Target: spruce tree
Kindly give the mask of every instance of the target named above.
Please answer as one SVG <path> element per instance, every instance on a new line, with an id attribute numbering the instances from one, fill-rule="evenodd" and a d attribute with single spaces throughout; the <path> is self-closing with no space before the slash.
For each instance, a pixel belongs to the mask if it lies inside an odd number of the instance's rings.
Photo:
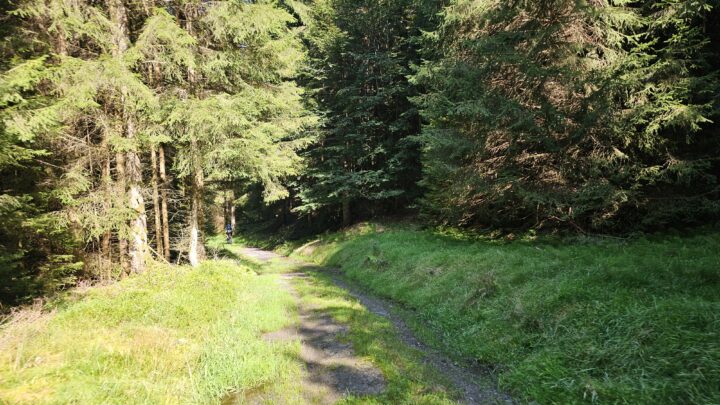
<path id="1" fill-rule="evenodd" d="M 424 205 L 427 216 L 454 225 L 509 227 L 563 227 L 581 231 L 660 227 L 672 223 L 694 223 L 718 214 L 717 173 L 717 140 L 708 135 L 715 131 L 718 102 L 717 52 L 710 39 L 717 36 L 717 9 L 712 2 L 672 1 L 599 4 L 561 0 L 546 2 L 521 1 L 505 2 L 456 0 L 443 10 L 443 25 L 426 39 L 438 52 L 436 58 L 426 63 L 414 79 L 431 89 L 416 99 L 427 122 L 422 134 L 424 170 L 423 183 L 428 189 Z"/>
<path id="2" fill-rule="evenodd" d="M 301 97 L 301 91 L 291 80 L 303 55 L 296 31 L 290 27 L 295 18 L 275 1 L 261 1 L 253 3 L 226 2 L 209 5 L 187 3 L 181 13 L 188 39 L 185 46 L 193 62 L 185 64 L 183 90 L 169 96 L 162 126 L 172 133 L 179 146 L 175 166 L 179 177 L 187 179 L 191 203 L 188 256 L 191 263 L 196 264 L 203 258 L 204 202 L 207 183 L 224 183 L 243 180 L 262 183 L 266 200 L 271 201 L 286 197 L 287 192 L 281 181 L 283 177 L 295 173 L 301 162 L 295 151 L 307 144 L 308 138 L 302 134 L 304 128 L 313 124 L 314 118 L 305 110 Z"/>
<path id="3" fill-rule="evenodd" d="M 320 144 L 309 150 L 310 168 L 301 181 L 301 212 L 340 208 L 342 223 L 348 226 L 352 219 L 353 204 L 360 213 L 361 206 L 369 206 L 364 215 L 381 212 L 383 208 L 408 204 L 417 194 L 416 182 L 419 178 L 417 145 L 409 137 L 419 132 L 419 116 L 407 98 L 415 94 L 415 89 L 407 80 L 412 64 L 419 60 L 415 39 L 425 20 L 419 10 L 419 2 L 404 0 L 368 1 L 324 0 L 314 3 L 306 39 L 310 50 L 307 85 L 313 90 L 313 99 L 324 116 Z"/>
<path id="4" fill-rule="evenodd" d="M 302 105 L 302 91 L 291 81 L 303 56 L 293 16 L 281 3 L 273 1 L 245 2 L 127 2 L 111 0 L 102 3 L 28 0 L 9 8 L 13 25 L 3 37 L 3 52 L 13 56 L 3 67 L 0 139 L 2 146 L 0 170 L 12 170 L 30 163 L 29 171 L 40 174 L 37 196 L 25 197 L 19 187 L 13 195 L 3 195 L 15 208 L 2 215 L 34 211 L 32 203 L 43 202 L 32 221 L 18 217 L 21 223 L 46 227 L 67 249 L 49 249 L 65 254 L 71 264 L 80 259 L 88 276 L 107 277 L 142 271 L 150 255 L 149 236 L 155 236 L 158 256 L 169 259 L 171 250 L 186 252 L 194 265 L 202 259 L 205 183 L 242 179 L 263 184 L 267 201 L 285 197 L 282 177 L 297 172 L 301 161 L 295 152 L 309 142 L 302 132 L 315 121 Z M 176 218 L 187 218 L 190 237 L 185 246 L 170 247 L 170 233 L 186 234 L 181 227 L 170 223 L 169 206 L 182 210 Z M 148 232 L 145 195 L 152 189 L 154 227 Z M 14 261 L 22 258 L 22 252 L 2 254 Z M 26 44 L 18 51 L 7 45 L 10 41 Z M 169 195 L 182 197 L 172 202 Z M 170 170 L 179 181 L 170 179 Z"/>

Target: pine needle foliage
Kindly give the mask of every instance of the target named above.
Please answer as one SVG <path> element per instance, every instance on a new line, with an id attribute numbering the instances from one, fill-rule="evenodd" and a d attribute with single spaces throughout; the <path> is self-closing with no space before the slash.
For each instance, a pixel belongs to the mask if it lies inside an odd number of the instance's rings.
<path id="1" fill-rule="evenodd" d="M 694 224 L 718 216 L 717 154 L 720 146 L 717 139 L 718 81 L 717 2 L 673 1 L 620 2 L 532 1 L 507 2 L 455 0 L 443 10 L 441 27 L 426 38 L 428 46 L 438 48 L 438 57 L 425 63 L 413 79 L 431 90 L 415 98 L 428 124 L 419 138 L 424 146 L 424 184 L 429 190 L 424 201 L 427 216 L 451 224 L 504 227 L 562 227 L 580 230 L 624 231 L 631 229 L 656 229 L 677 224 Z"/>
<path id="2" fill-rule="evenodd" d="M 57 240 L 63 248 L 49 247 L 44 255 L 48 261 L 58 252 L 91 278 L 113 278 L 132 271 L 141 271 L 151 254 L 147 235 L 157 240 L 163 236 L 147 229 L 146 199 L 152 178 L 154 190 L 158 190 L 155 158 L 158 147 L 167 153 L 166 169 L 175 177 L 160 185 L 164 198 L 171 194 L 177 200 L 164 202 L 177 210 L 173 251 L 182 260 L 186 228 L 195 229 L 195 246 L 202 246 L 202 234 L 196 231 L 204 225 L 203 201 L 211 190 L 204 185 L 240 181 L 262 184 L 268 202 L 288 196 L 282 179 L 299 171 L 303 163 L 296 152 L 313 140 L 306 132 L 317 120 L 306 110 L 301 89 L 292 81 L 304 56 L 295 17 L 281 1 L 170 2 L 109 0 L 102 2 L 53 0 L 49 1 L 25 0 L 3 7 L 10 25 L 2 30 L 3 60 L 0 85 L 0 172 L 26 173 L 33 182 L 26 187 L 20 179 L 2 180 L 3 217 L 17 217 L 9 226 L 37 227 Z M 7 236 L 2 228 L 2 260 L 22 264 L 27 252 L 19 239 Z"/>
<path id="3" fill-rule="evenodd" d="M 383 211 L 387 207 L 401 207 L 412 201 L 418 193 L 416 182 L 419 178 L 419 152 L 416 144 L 408 137 L 419 132 L 419 115 L 407 98 L 417 93 L 407 79 L 412 65 L 420 60 L 415 40 L 426 21 L 423 2 L 401 0 L 367 1 L 328 0 L 314 2 L 306 39 L 311 57 L 307 73 L 307 82 L 318 108 L 324 114 L 321 142 L 308 152 L 311 161 L 309 171 L 301 182 L 300 195 L 303 204 L 298 210 L 302 212 L 336 208 L 342 205 L 346 225 L 350 220 L 350 205 L 369 206 L 364 212 L 358 208 L 360 215 Z"/>

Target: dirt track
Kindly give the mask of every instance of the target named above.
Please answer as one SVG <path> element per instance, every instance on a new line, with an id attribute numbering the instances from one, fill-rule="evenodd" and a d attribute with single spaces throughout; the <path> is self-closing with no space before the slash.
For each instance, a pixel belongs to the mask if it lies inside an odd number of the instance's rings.
<path id="1" fill-rule="evenodd" d="M 300 355 L 307 371 L 303 383 L 303 395 L 309 403 L 332 404 L 349 394 L 358 396 L 378 394 L 385 389 L 385 381 L 380 371 L 372 365 L 356 357 L 351 345 L 343 342 L 342 336 L 347 332 L 347 327 L 336 322 L 328 315 L 318 314 L 301 305 L 299 297 L 292 284 L 293 279 L 308 277 L 301 269 L 308 268 L 328 274 L 336 285 L 346 290 L 371 312 L 390 320 L 404 343 L 422 352 L 424 361 L 442 374 L 461 392 L 463 397 L 461 403 L 470 404 L 510 404 L 514 403 L 510 397 L 498 390 L 486 371 L 457 364 L 441 353 L 425 345 L 417 339 L 401 318 L 392 311 L 393 304 L 364 293 L 342 279 L 339 274 L 331 269 L 325 269 L 299 262 L 293 262 L 301 271 L 282 275 L 282 284 L 298 301 L 300 316 L 299 323 L 290 328 L 268 334 L 263 337 L 270 341 L 279 341 L 299 340 L 301 345 Z M 239 249 L 241 255 L 263 262 L 273 260 L 290 260 L 274 253 L 252 248 Z"/>

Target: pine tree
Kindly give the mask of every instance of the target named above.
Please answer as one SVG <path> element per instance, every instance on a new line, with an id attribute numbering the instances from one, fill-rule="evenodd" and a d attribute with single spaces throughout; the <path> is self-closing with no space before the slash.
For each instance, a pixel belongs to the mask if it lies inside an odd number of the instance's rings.
<path id="1" fill-rule="evenodd" d="M 15 208 L 2 211 L 2 216 L 34 211 L 38 200 L 43 204 L 33 218 L 17 217 L 20 222 L 46 228 L 64 249 L 50 247 L 48 251 L 63 253 L 69 266 L 82 259 L 87 276 L 108 277 L 142 271 L 150 257 L 149 236 L 154 236 L 159 257 L 170 259 L 170 235 L 174 230 L 182 234 L 182 227 L 170 223 L 169 208 L 183 209 L 176 217 L 187 220 L 192 237 L 186 249 L 194 265 L 202 259 L 205 183 L 242 179 L 263 184 L 268 201 L 286 196 L 282 178 L 297 171 L 301 162 L 295 151 L 309 142 L 301 132 L 315 121 L 303 106 L 301 91 L 291 80 L 303 55 L 294 24 L 295 18 L 279 2 L 128 2 L 109 0 L 104 3 L 26 0 L 10 10 L 13 25 L 3 37 L 2 51 L 16 58 L 3 66 L 0 141 L 3 145 L 0 170 L 25 170 L 40 174 L 33 198 L 23 195 L 20 188 L 2 198 Z M 154 228 L 148 233 L 145 195 L 151 188 Z M 22 249 L 12 249 L 1 260 L 23 261 Z M 9 40 L 27 45 L 23 48 L 7 46 Z M 37 39 L 24 33 L 41 32 Z M 177 182 L 168 176 L 171 166 Z M 185 199 L 169 200 L 180 193 Z"/>
<path id="2" fill-rule="evenodd" d="M 300 89 L 291 81 L 302 55 L 296 32 L 290 26 L 295 18 L 274 1 L 249 3 L 239 2 L 218 3 L 202 8 L 188 2 L 183 12 L 186 33 L 193 39 L 187 41 L 188 51 L 194 62 L 185 66 L 185 90 L 167 100 L 168 107 L 163 124 L 180 143 L 175 164 L 178 176 L 187 179 L 191 199 L 190 232 L 188 255 L 191 264 L 197 264 L 204 256 L 202 234 L 205 227 L 203 203 L 206 193 L 206 183 L 224 183 L 240 180 L 263 183 L 266 201 L 271 201 L 286 197 L 287 193 L 281 181 L 282 177 L 295 173 L 301 162 L 295 151 L 305 146 L 309 140 L 301 133 L 304 128 L 313 124 L 314 119 L 303 107 Z"/>
<path id="3" fill-rule="evenodd" d="M 352 219 L 352 205 L 369 205 L 371 212 L 379 211 L 393 201 L 396 206 L 410 203 L 417 194 L 416 182 L 419 177 L 417 145 L 409 139 L 419 131 L 419 117 L 408 99 L 416 90 L 407 80 L 412 64 L 420 60 L 413 40 L 426 20 L 418 10 L 421 3 L 407 0 L 363 1 L 327 0 L 315 2 L 312 11 L 312 17 L 306 37 L 311 53 L 307 84 L 314 91 L 313 98 L 324 115 L 321 141 L 317 146 L 308 151 L 311 161 L 309 173 L 302 179 L 300 196 L 304 204 L 298 210 L 311 212 L 326 208 L 341 207 L 342 224 L 349 225 Z"/>
<path id="4" fill-rule="evenodd" d="M 717 94 L 717 49 L 713 49 L 707 37 L 718 34 L 710 22 L 718 10 L 708 1 L 697 9 L 692 1 L 598 4 L 559 0 L 547 2 L 515 1 L 507 3 L 455 0 L 444 10 L 442 27 L 429 37 L 439 56 L 425 64 L 415 79 L 431 90 L 416 99 L 428 123 L 423 132 L 424 156 L 425 214 L 451 224 L 505 227 L 567 227 L 578 230 L 612 230 L 695 222 L 705 215 L 717 215 L 716 163 L 709 157 L 719 149 L 715 140 L 690 134 L 712 133 L 718 103 L 709 93 Z M 677 202 L 687 202 L 695 201 L 685 208 Z"/>

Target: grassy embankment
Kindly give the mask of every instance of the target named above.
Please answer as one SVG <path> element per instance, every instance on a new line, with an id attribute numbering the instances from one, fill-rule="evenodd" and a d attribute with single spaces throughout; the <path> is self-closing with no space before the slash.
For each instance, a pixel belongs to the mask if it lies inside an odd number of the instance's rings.
<path id="1" fill-rule="evenodd" d="M 375 293 L 403 304 L 417 329 L 429 341 L 458 357 L 497 367 L 501 386 L 519 397 L 541 403 L 604 403 L 659 404 L 679 403 L 720 404 L 720 233 L 706 233 L 691 237 L 657 237 L 624 241 L 601 239 L 498 241 L 464 238 L 402 228 L 377 232 L 371 229 L 327 236 L 298 250 L 296 254 L 319 263 L 340 267 L 346 276 Z"/>
<path id="2" fill-rule="evenodd" d="M 77 297 L 67 300 L 52 311 L 25 310 L 0 328 L 0 403 L 162 404 L 167 403 L 217 403 L 230 390 L 248 390 L 259 386 L 290 393 L 301 370 L 288 354 L 297 353 L 298 347 L 266 344 L 261 338 L 261 332 L 282 328 L 293 320 L 294 304 L 291 296 L 278 288 L 272 278 L 260 277 L 231 261 L 211 261 L 196 269 L 184 267 L 161 267 L 112 285 L 87 289 Z"/>

